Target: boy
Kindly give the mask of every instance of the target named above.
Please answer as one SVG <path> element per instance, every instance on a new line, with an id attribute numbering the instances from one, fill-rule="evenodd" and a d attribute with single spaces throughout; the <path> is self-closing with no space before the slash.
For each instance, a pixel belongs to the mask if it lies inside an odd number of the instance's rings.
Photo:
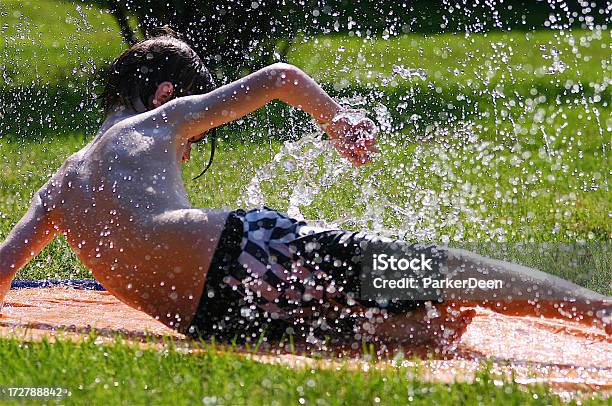
<path id="1" fill-rule="evenodd" d="M 423 300 L 394 301 L 384 306 L 360 297 L 361 256 L 364 243 L 381 240 L 363 233 L 315 229 L 268 208 L 228 212 L 191 207 L 181 178 L 180 163 L 189 159 L 191 144 L 202 139 L 209 130 L 237 119 L 277 99 L 311 114 L 330 136 L 339 152 L 356 165 L 369 163 L 375 150 L 376 125 L 365 117 L 354 119 L 301 70 L 286 64 L 275 64 L 214 90 L 210 76 L 193 49 L 167 31 L 133 46 L 113 62 L 102 98 L 106 118 L 94 140 L 66 160 L 54 176 L 34 195 L 30 208 L 0 247 L 0 300 L 4 299 L 14 275 L 59 233 L 63 233 L 81 260 L 112 295 L 176 330 L 192 336 L 248 340 L 257 339 L 261 333 L 274 335 L 293 334 L 308 338 L 319 335 L 410 343 L 436 338 L 455 339 L 471 314 L 450 309 L 453 298 L 459 299 L 462 289 L 444 288 L 445 303 L 428 308 Z M 479 277 L 485 272 L 509 283 L 502 295 L 538 286 L 564 299 L 559 303 L 540 302 L 536 307 L 514 301 L 484 301 L 484 305 L 508 314 L 539 314 L 602 324 L 602 313 L 592 313 L 596 301 L 602 310 L 605 298 L 558 278 L 461 252 L 431 247 L 419 249 L 402 242 L 392 243 L 422 253 L 441 252 L 451 268 L 461 268 L 465 275 Z"/>

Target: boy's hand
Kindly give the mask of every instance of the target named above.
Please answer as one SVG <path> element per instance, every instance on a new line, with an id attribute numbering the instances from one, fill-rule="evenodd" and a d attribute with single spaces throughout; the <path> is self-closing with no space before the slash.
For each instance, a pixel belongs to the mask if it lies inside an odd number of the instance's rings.
<path id="1" fill-rule="evenodd" d="M 335 116 L 330 123 L 326 126 L 325 131 L 330 135 L 333 144 L 340 154 L 357 166 L 365 164 L 371 161 L 373 153 L 378 151 L 375 145 L 378 129 L 372 120 L 366 117 L 364 110 L 346 110 Z"/>

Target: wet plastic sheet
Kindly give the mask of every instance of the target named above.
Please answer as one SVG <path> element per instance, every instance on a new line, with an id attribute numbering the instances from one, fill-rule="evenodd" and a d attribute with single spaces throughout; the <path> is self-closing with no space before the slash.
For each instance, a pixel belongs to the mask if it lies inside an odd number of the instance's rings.
<path id="1" fill-rule="evenodd" d="M 426 360 L 419 368 L 422 379 L 440 382 L 451 382 L 455 380 L 470 380 L 485 360 L 492 360 L 492 372 L 501 376 L 512 377 L 521 383 L 543 382 L 561 391 L 594 391 L 600 393 L 612 394 L 612 339 L 598 328 L 587 328 L 575 323 L 558 320 L 505 316 L 476 307 L 476 315 L 461 338 L 443 359 Z M 0 336 L 16 336 L 26 340 L 60 336 L 80 340 L 92 331 L 108 338 L 119 331 L 129 339 L 140 342 L 154 338 L 168 337 L 182 342 L 185 338 L 143 313 L 125 305 L 92 281 L 72 281 L 65 283 L 58 281 L 18 281 L 8 295 L 0 319 Z M 286 354 L 274 355 L 248 355 L 262 362 L 276 363 L 293 367 L 307 367 L 317 361 L 308 357 Z M 377 366 L 389 368 L 389 363 L 381 362 Z M 191 342 L 185 340 L 183 344 L 191 346 Z M 331 360 L 331 367 L 338 366 Z M 364 367 L 373 366 L 366 363 Z"/>

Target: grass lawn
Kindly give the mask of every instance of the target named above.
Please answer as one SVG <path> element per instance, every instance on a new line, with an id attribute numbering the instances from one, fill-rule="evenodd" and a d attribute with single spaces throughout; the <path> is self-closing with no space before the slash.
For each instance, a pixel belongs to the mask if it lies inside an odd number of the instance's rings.
<path id="1" fill-rule="evenodd" d="M 278 405 L 303 404 L 310 405 L 413 404 L 494 404 L 505 405 L 528 404 L 561 404 L 560 399 L 543 387 L 531 386 L 526 388 L 510 382 L 503 384 L 495 379 L 484 370 L 473 384 L 457 383 L 450 385 L 424 383 L 412 378 L 419 371 L 413 367 L 400 367 L 384 370 L 355 371 L 347 364 L 338 369 L 290 369 L 280 366 L 261 364 L 231 352 L 219 352 L 209 345 L 200 353 L 189 354 L 172 348 L 164 351 L 144 350 L 123 344 L 101 345 L 92 340 L 76 344 L 64 342 L 24 344 L 17 340 L 0 340 L 0 359 L 4 360 L 0 375 L 0 385 L 34 387 L 61 387 L 69 390 L 71 395 L 62 399 L 62 404 L 137 404 Z M 32 373 L 32 366 L 45 373 Z"/>
<path id="2" fill-rule="evenodd" d="M 609 41 L 605 33 L 577 30 L 562 34 L 552 31 L 491 33 L 465 36 L 449 34 L 424 37 L 414 33 L 387 40 L 328 35 L 304 42 L 298 38 L 288 60 L 314 76 L 325 88 L 348 104 L 369 109 L 381 126 L 381 154 L 372 165 L 355 170 L 309 136 L 312 126 L 303 116 L 274 105 L 239 123 L 224 128 L 213 168 L 200 180 L 191 181 L 207 157 L 206 145 L 183 170 L 189 195 L 195 206 L 231 209 L 263 201 L 266 205 L 354 229 L 370 228 L 414 241 L 465 242 L 586 242 L 609 243 L 612 236 L 612 208 L 609 190 L 611 129 Z M 432 385 L 408 379 L 408 370 L 371 372 L 293 370 L 257 364 L 231 354 L 185 354 L 179 351 L 140 351 L 123 345 L 99 346 L 92 343 L 23 344 L 2 339 L 0 351 L 0 386 L 46 386 L 65 382 L 74 395 L 67 402 L 121 403 L 178 402 L 191 403 L 214 399 L 225 404 L 295 404 L 303 397 L 307 404 L 376 403 L 403 404 L 410 396 L 419 403 L 559 403 L 559 399 L 536 387 L 524 392 L 511 383 L 499 387 L 485 376 L 474 384 Z M 0 25 L 5 41 L 0 46 L 4 79 L 0 85 L 0 112 L 0 240 L 26 211 L 30 198 L 68 156 L 89 142 L 101 117 L 93 102 L 94 73 L 123 48 L 113 19 L 97 9 L 70 2 L 4 0 L 0 5 Z M 91 277 L 60 237 L 17 275 L 23 279 Z M 593 273 L 563 275 L 602 293 L 612 294 L 610 245 L 594 249 Z M 543 262 L 535 253 L 521 259 L 528 263 Z M 45 373 L 31 373 L 32 366 Z"/>

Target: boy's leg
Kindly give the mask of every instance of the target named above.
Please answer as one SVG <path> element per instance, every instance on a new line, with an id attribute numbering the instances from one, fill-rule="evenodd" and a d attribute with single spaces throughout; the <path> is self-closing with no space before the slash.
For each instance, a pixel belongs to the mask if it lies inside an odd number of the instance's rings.
<path id="1" fill-rule="evenodd" d="M 372 335 L 388 344 L 410 345 L 431 344 L 438 346 L 444 346 L 459 339 L 463 334 L 476 313 L 473 309 L 457 309 L 448 304 L 443 303 L 435 305 L 428 305 L 413 311 L 397 314 L 392 314 L 378 323 L 372 323 L 365 319 L 359 326 L 363 333 Z"/>
<path id="2" fill-rule="evenodd" d="M 609 298 L 558 277 L 530 268 L 508 262 L 491 259 L 465 250 L 435 247 L 439 251 L 444 252 L 446 259 L 445 263 L 449 278 L 456 279 L 497 280 L 502 282 L 496 290 L 488 292 L 486 296 L 461 288 L 445 287 L 442 292 L 445 304 L 437 307 L 444 310 L 451 306 L 457 309 L 461 306 L 482 306 L 503 314 L 523 316 L 539 316 L 568 319 L 591 325 L 595 324 L 612 330 L 609 321 L 611 302 Z M 374 307 L 378 305 L 373 301 L 360 300 L 360 282 L 361 263 L 364 243 L 376 241 L 378 237 L 362 233 L 354 233 L 338 230 L 334 230 L 311 235 L 298 239 L 291 244 L 301 261 L 305 261 L 309 267 L 315 266 L 322 270 L 344 289 L 344 292 L 366 307 Z M 388 337 L 393 329 L 388 326 L 398 326 L 396 321 L 400 320 L 409 329 L 417 329 L 423 318 L 423 311 L 410 311 L 422 305 L 424 301 L 400 301 L 391 308 L 394 321 L 385 320 L 378 330 Z M 450 323 L 466 319 L 466 314 L 443 310 L 445 317 L 441 318 Z M 388 244 L 400 244 L 411 245 L 401 241 L 389 241 Z M 432 324 L 431 320 L 426 323 L 430 331 Z M 366 322 L 366 327 L 372 328 L 372 324 Z"/>
<path id="3" fill-rule="evenodd" d="M 566 280 L 538 270 L 509 262 L 492 259 L 464 250 L 447 248 L 447 268 L 452 278 L 464 280 L 471 278 L 479 280 L 501 281 L 500 286 L 488 293 L 486 297 L 461 289 L 446 288 L 444 292 L 445 301 L 463 304 L 476 304 L 504 314 L 522 316 L 539 316 L 568 319 L 588 324 L 595 324 L 610 329 L 608 318 L 612 309 L 612 299 Z"/>
<path id="4" fill-rule="evenodd" d="M 424 325 L 429 332 L 433 326 L 467 318 L 448 307 L 458 308 L 462 305 L 483 305 L 499 312 L 510 314 L 530 315 L 539 314 L 556 317 L 568 315 L 560 313 L 558 303 L 529 302 L 524 294 L 533 292 L 534 285 L 543 291 L 551 292 L 576 308 L 577 313 L 568 318 L 579 317 L 585 323 L 601 320 L 601 312 L 593 312 L 593 301 L 598 301 L 600 311 L 605 304 L 601 296 L 563 280 L 529 268 L 487 258 L 465 251 L 430 246 L 432 252 L 442 252 L 448 269 L 457 278 L 495 278 L 503 281 L 504 285 L 492 300 L 466 296 L 462 289 L 445 288 L 442 292 L 445 303 L 437 309 L 444 317 L 435 318 L 423 310 L 416 310 L 423 307 L 425 300 L 392 301 L 383 306 L 375 301 L 362 299 L 361 276 L 364 247 L 372 243 L 395 245 L 412 252 L 429 248 L 383 238 L 365 233 L 331 230 L 308 234 L 309 227 L 280 213 L 265 208 L 248 212 L 244 217 L 245 233 L 242 238 L 245 247 L 238 259 L 243 275 L 235 275 L 235 281 L 244 299 L 256 308 L 268 313 L 273 319 L 284 320 L 299 334 L 308 334 L 320 328 L 324 335 L 351 332 L 360 325 L 366 330 L 386 337 L 397 336 L 395 329 L 406 327 L 413 332 Z"/>

